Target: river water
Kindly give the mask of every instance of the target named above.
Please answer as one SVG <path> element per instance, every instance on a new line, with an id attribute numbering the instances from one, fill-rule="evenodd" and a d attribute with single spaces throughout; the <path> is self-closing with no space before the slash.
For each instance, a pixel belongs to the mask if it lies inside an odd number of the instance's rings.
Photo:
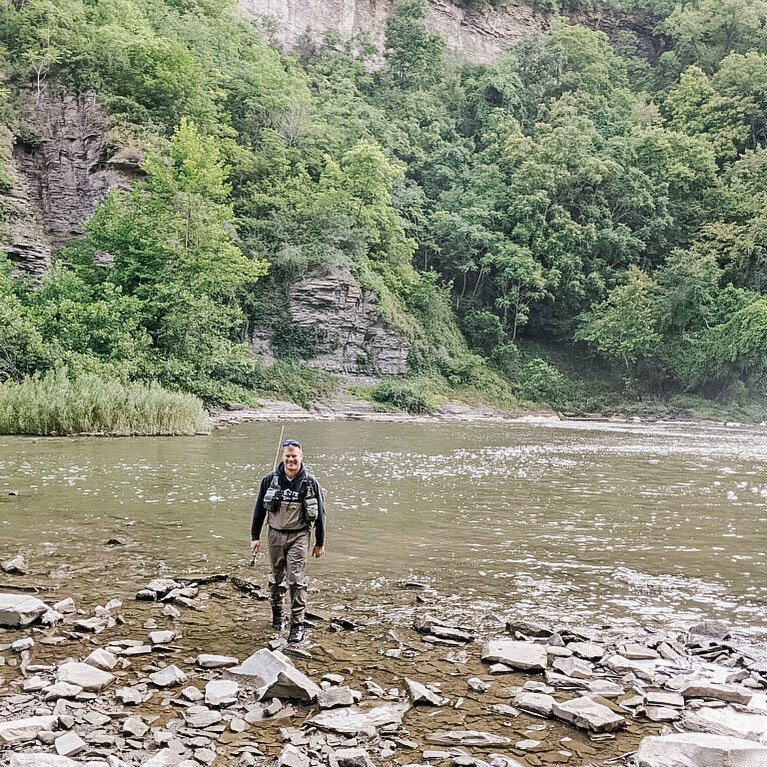
<path id="1" fill-rule="evenodd" d="M 724 619 L 742 641 L 759 646 L 767 637 L 767 432 L 764 428 L 670 424 L 648 425 L 591 423 L 521 424 L 321 421 L 286 424 L 285 436 L 303 441 L 307 464 L 325 486 L 330 514 L 326 558 L 310 563 L 311 603 L 372 614 L 391 624 L 413 620 L 406 601 L 391 596 L 408 583 L 419 583 L 447 609 L 464 614 L 624 631 L 680 629 L 706 619 Z M 61 439 L 0 438 L 0 557 L 24 553 L 30 569 L 25 581 L 48 586 L 56 599 L 75 593 L 85 605 L 132 593 L 156 575 L 215 572 L 239 573 L 266 580 L 263 554 L 252 571 L 247 567 L 250 515 L 259 478 L 271 468 L 280 425 L 252 422 L 199 438 Z M 106 545 L 113 538 L 126 545 Z"/>

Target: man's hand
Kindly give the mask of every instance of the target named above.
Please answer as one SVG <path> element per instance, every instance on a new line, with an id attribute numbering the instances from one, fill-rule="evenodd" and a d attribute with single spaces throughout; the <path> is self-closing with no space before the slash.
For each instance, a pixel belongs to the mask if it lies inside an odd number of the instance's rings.
<path id="1" fill-rule="evenodd" d="M 315 545 L 313 549 L 312 556 L 315 558 L 320 558 L 325 555 L 325 551 L 324 546 L 317 546 Z"/>
<path id="2" fill-rule="evenodd" d="M 260 547 L 260 541 L 258 540 L 252 540 L 251 543 L 251 551 L 254 556 L 259 553 Z"/>

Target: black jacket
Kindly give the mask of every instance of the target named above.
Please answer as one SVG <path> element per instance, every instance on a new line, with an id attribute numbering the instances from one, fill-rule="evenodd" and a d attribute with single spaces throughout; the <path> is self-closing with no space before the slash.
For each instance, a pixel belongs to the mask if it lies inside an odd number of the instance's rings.
<path id="1" fill-rule="evenodd" d="M 254 508 L 251 527 L 251 540 L 255 541 L 259 539 L 267 513 L 263 501 L 266 491 L 272 483 L 273 478 L 276 474 L 279 480 L 281 490 L 289 489 L 295 491 L 300 491 L 305 481 L 313 481 L 318 503 L 318 515 L 315 525 L 315 546 L 324 547 L 326 517 L 324 499 L 324 493 L 317 479 L 307 473 L 303 464 L 295 477 L 291 480 L 286 477 L 284 470 L 284 464 L 280 463 L 275 473 L 271 472 L 261 480 L 258 497 Z"/>

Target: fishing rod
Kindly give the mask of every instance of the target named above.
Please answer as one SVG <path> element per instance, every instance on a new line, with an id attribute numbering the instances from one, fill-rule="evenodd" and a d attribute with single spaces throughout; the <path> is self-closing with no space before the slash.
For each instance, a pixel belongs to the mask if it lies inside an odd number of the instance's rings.
<path id="1" fill-rule="evenodd" d="M 281 428 L 274 459 L 273 468 L 272 472 L 274 473 L 277 468 L 280 452 L 284 435 L 285 425 L 284 427 L 284 423 Z M 251 567 L 255 565 L 256 557 L 256 553 L 254 552 L 251 557 L 249 564 Z"/>

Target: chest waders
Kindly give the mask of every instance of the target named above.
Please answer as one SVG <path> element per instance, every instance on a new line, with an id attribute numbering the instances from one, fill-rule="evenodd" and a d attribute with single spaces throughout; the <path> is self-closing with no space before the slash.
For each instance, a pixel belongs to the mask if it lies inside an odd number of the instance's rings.
<path id="1" fill-rule="evenodd" d="M 303 625 L 305 617 L 307 590 L 305 572 L 308 560 L 311 529 L 319 515 L 319 502 L 316 481 L 308 472 L 298 491 L 281 488 L 279 475 L 274 475 L 265 493 L 263 503 L 267 512 L 268 532 L 267 541 L 272 569 L 269 576 L 270 598 L 272 610 L 272 628 L 276 631 L 282 631 L 284 624 L 283 602 L 286 590 L 290 591 L 291 613 L 290 617 L 291 629 L 289 641 L 300 642 L 304 637 Z"/>

